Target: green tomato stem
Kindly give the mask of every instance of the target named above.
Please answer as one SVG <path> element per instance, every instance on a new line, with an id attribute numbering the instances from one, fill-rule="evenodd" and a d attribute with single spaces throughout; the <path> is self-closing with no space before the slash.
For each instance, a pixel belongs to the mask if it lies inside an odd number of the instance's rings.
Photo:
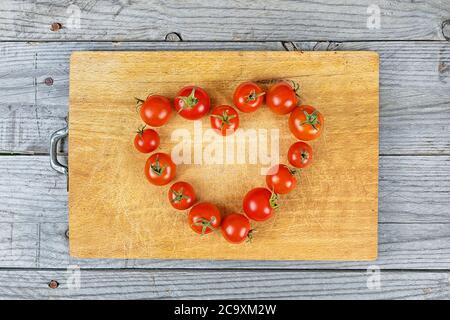
<path id="1" fill-rule="evenodd" d="M 265 95 L 265 92 L 256 93 L 256 91 L 255 90 L 251 90 L 250 94 L 247 96 L 246 100 L 247 104 L 249 102 L 255 101 L 258 97 Z"/>
<path id="2" fill-rule="evenodd" d="M 220 130 L 221 128 L 222 130 L 226 123 L 226 125 L 231 125 L 230 120 L 236 117 L 236 115 L 228 115 L 228 111 L 224 111 L 222 115 L 211 115 L 211 117 L 213 117 L 217 118 L 221 120 L 221 123 Z"/>
<path id="3" fill-rule="evenodd" d="M 277 209 L 279 207 L 278 202 L 278 196 L 273 190 L 269 199 L 270 206 L 274 209 Z"/>
<path id="4" fill-rule="evenodd" d="M 162 166 L 161 168 L 159 161 L 159 156 L 157 156 L 156 159 L 155 163 L 151 165 L 151 169 L 156 175 L 161 176 L 163 173 L 166 167 L 167 166 Z"/>
<path id="5" fill-rule="evenodd" d="M 142 139 L 144 131 L 146 127 L 146 125 L 142 125 L 144 126 L 138 128 L 137 132 L 140 136 Z"/>
<path id="6" fill-rule="evenodd" d="M 196 220 L 198 221 L 194 223 L 191 225 L 202 227 L 201 235 L 203 235 L 207 232 L 206 231 L 208 228 L 214 231 L 216 230 L 212 224 L 215 222 L 215 217 L 211 217 L 211 220 L 208 220 L 204 218 L 200 218 Z"/>
<path id="7" fill-rule="evenodd" d="M 307 124 L 311 125 L 314 129 L 318 131 L 318 128 L 315 126 L 319 124 L 320 126 L 320 122 L 318 118 L 318 114 L 317 110 L 314 110 L 310 115 L 305 109 L 303 112 L 305 116 L 306 120 L 301 123 L 301 125 Z"/>
<path id="8" fill-rule="evenodd" d="M 195 96 L 195 87 L 194 87 L 191 92 L 189 96 L 178 96 L 180 97 L 177 97 L 183 101 L 183 105 L 181 109 L 187 109 L 187 108 L 191 109 L 197 105 L 198 101 L 198 100 Z"/>
<path id="9" fill-rule="evenodd" d="M 171 191 L 175 196 L 174 200 L 173 198 L 172 201 L 174 203 L 178 203 L 185 199 L 189 200 L 191 198 L 188 196 L 183 194 L 183 189 L 181 189 L 178 193 L 177 191 L 172 189 Z"/>
<path id="10" fill-rule="evenodd" d="M 300 87 L 299 83 L 296 82 L 292 80 L 289 80 L 289 82 L 290 82 L 293 89 L 297 97 L 300 98 Z"/>

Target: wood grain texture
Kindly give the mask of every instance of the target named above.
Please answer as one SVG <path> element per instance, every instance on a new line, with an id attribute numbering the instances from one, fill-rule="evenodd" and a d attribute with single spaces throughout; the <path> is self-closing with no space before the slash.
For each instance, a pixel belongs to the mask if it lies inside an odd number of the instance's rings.
<path id="1" fill-rule="evenodd" d="M 68 93 L 69 61 L 70 53 L 75 50 L 285 50 L 280 43 L 235 43 L 231 42 L 217 43 L 160 42 L 152 43 L 101 43 L 79 43 L 69 42 L 56 45 L 52 43 L 0 43 L 0 89 L 3 95 L 0 104 L 0 153 L 48 153 L 48 138 L 52 131 L 65 125 L 64 119 L 68 110 Z M 380 53 L 380 153 L 400 155 L 411 154 L 427 155 L 436 154 L 450 155 L 449 138 L 441 133 L 450 131 L 450 72 L 446 66 L 450 65 L 450 42 L 401 42 L 298 42 L 294 45 L 300 50 L 374 50 Z M 43 82 L 48 76 L 54 79 L 53 86 L 48 86 Z"/>
<path id="2" fill-rule="evenodd" d="M 13 268 L 14 267 L 20 268 L 21 267 L 37 267 L 38 263 L 40 238 L 39 240 L 39 225 L 34 223 L 6 223 L 0 222 L 0 268 L 5 267 Z"/>
<path id="3" fill-rule="evenodd" d="M 80 258 L 144 258 L 296 260 L 373 260 L 377 253 L 378 154 L 378 54 L 371 52 L 175 52 L 140 53 L 76 52 L 71 56 L 69 134 L 69 186 L 70 254 Z M 142 169 L 148 156 L 136 153 L 130 141 L 134 135 L 129 131 L 141 123 L 133 102 L 133 96 L 146 96 L 149 91 L 173 97 L 180 88 L 192 82 L 206 89 L 211 96 L 213 106 L 230 102 L 235 86 L 248 79 L 262 80 L 286 78 L 302 83 L 301 103 L 315 105 L 326 117 L 326 129 L 319 140 L 312 142 L 316 153 L 314 166 L 302 175 L 303 183 L 301 190 L 281 198 L 282 213 L 264 223 L 253 223 L 259 234 L 251 244 L 233 246 L 217 235 L 200 238 L 186 224 L 186 215 L 176 215 L 167 203 L 167 189 L 151 185 L 143 178 Z M 220 155 L 219 164 L 207 163 L 185 164 L 178 166 L 177 179 L 188 181 L 194 185 L 201 200 L 216 203 L 223 214 L 242 211 L 242 196 L 250 189 L 263 184 L 260 168 L 277 164 L 278 160 L 268 163 L 260 157 L 257 165 L 234 163 L 226 166 Z M 241 128 L 256 130 L 279 130 L 279 145 L 272 151 L 285 164 L 287 150 L 294 141 L 286 125 L 287 117 L 276 117 L 263 108 L 249 115 L 241 114 Z M 191 122 L 175 116 L 168 124 L 158 130 L 162 142 L 158 151 L 171 153 L 180 140 L 174 137 L 176 129 L 183 128 L 194 140 L 188 146 L 199 143 L 206 158 L 212 141 L 199 142 L 195 140 L 198 130 Z M 209 128 L 209 119 L 205 118 L 194 125 Z M 217 148 L 224 148 L 222 138 L 215 134 Z M 265 140 L 257 139 L 260 148 L 268 148 Z M 246 148 L 255 143 L 245 139 Z M 234 153 L 240 152 L 233 143 Z M 349 121 L 352 125 L 349 136 Z M 200 164 L 202 175 L 198 174 Z"/>
<path id="4" fill-rule="evenodd" d="M 68 113 L 69 77 L 69 58 L 72 51 L 77 50 L 124 50 L 124 44 L 117 43 L 62 43 L 55 45 L 55 43 L 0 43 L 0 91 L 2 95 L 0 102 L 0 153 L 10 153 L 37 154 L 48 153 L 48 143 L 50 134 L 58 128 L 64 127 L 66 123 L 64 119 Z M 173 43 L 161 42 L 159 43 L 135 43 L 125 44 L 127 50 L 161 50 L 165 48 L 183 50 L 199 50 L 207 48 L 221 50 L 282 50 L 281 43 L 207 43 Z M 50 87 L 44 81 L 49 77 L 54 81 Z"/>
<path id="5" fill-rule="evenodd" d="M 67 192 L 66 177 L 58 174 L 50 168 L 49 156 L 0 156 L 0 172 L 7 183 L 0 184 L 0 221 L 12 223 L 16 222 L 35 223 L 47 221 L 67 221 Z"/>
<path id="6" fill-rule="evenodd" d="M 450 173 L 450 156 L 425 156 L 421 157 L 411 156 L 381 156 L 380 160 L 379 183 L 379 220 L 383 223 L 450 223 L 449 201 L 450 189 L 450 183 L 448 177 Z M 66 178 L 52 170 L 49 166 L 49 160 L 47 156 L 1 156 L 0 161 L 0 174 L 9 184 L 0 185 L 0 221 L 10 223 L 16 222 L 33 223 L 43 223 L 50 222 L 67 223 L 67 203 Z"/>
<path id="7" fill-rule="evenodd" d="M 184 40 L 195 41 L 217 41 L 320 40 L 397 40 L 402 39 L 425 40 L 444 40 L 442 22 L 448 18 L 448 11 L 450 4 L 449 0 L 436 0 L 419 2 L 411 1 L 401 1 L 341 0 L 332 2 L 322 1 L 295 1 L 257 0 L 250 2 L 227 0 L 213 0 L 205 2 L 168 0 L 164 1 L 108 1 L 66 0 L 57 2 L 25 0 L 21 1 L 3 0 L 1 4 L 0 16 L 1 40 L 111 40 L 115 41 L 132 40 L 164 40 L 169 32 L 178 32 Z M 61 23 L 63 28 L 58 31 L 50 31 L 50 25 L 55 22 Z M 375 23 L 379 15 L 379 24 Z"/>
<path id="8" fill-rule="evenodd" d="M 289 261 L 258 261 L 232 260 L 225 261 L 219 260 L 163 260 L 153 259 L 149 260 L 93 259 L 81 259 L 70 257 L 68 241 L 65 237 L 65 230 L 67 230 L 67 224 L 61 223 L 45 223 L 40 226 L 40 236 L 39 261 L 38 268 L 64 268 L 70 265 L 78 265 L 83 268 L 112 268 L 117 267 L 130 268 L 197 269 L 211 268 L 218 269 L 300 269 L 360 269 L 364 270 L 370 266 L 375 265 L 383 269 L 423 270 L 439 270 L 450 269 L 450 224 L 426 224 L 410 223 L 398 224 L 384 223 L 379 225 L 379 253 L 377 261 L 361 262 Z M 9 263 L 4 263 L 3 266 L 8 267 Z"/>
<path id="9" fill-rule="evenodd" d="M 268 275 L 261 277 L 261 272 L 206 271 L 206 286 L 197 286 L 205 276 L 202 270 L 144 272 L 112 270 L 82 271 L 82 291 L 67 291 L 66 270 L 0 270 L 0 298 L 192 298 L 204 298 L 204 292 L 219 298 L 321 298 L 450 298 L 446 272 L 391 272 L 383 269 L 450 269 L 448 193 L 450 144 L 447 133 L 450 129 L 450 42 L 401 41 L 373 42 L 374 39 L 449 39 L 450 24 L 441 24 L 448 17 L 449 1 L 392 1 L 377 3 L 381 10 L 381 29 L 366 29 L 368 1 L 338 1 L 334 6 L 324 2 L 288 3 L 289 12 L 280 12 L 276 1 L 244 3 L 239 1 L 212 1 L 198 9 L 198 18 L 192 19 L 188 10 L 179 10 L 181 6 L 188 9 L 199 4 L 194 2 L 152 2 L 152 10 L 143 9 L 144 1 L 88 1 L 82 0 L 57 2 L 24 0 L 20 1 L 0 1 L 0 38 L 14 41 L 28 39 L 33 41 L 45 39 L 62 40 L 163 40 L 167 32 L 179 31 L 184 40 L 230 39 L 235 40 L 261 39 L 266 40 L 361 40 L 357 42 L 289 42 L 286 47 L 308 50 L 377 50 L 381 56 L 380 84 L 380 255 L 375 264 L 382 268 L 382 290 L 367 291 L 365 272 L 320 271 L 304 272 L 262 271 Z M 284 50 L 280 42 L 247 43 L 243 42 L 124 42 L 56 42 L 52 43 L 0 42 L 0 153 L 48 154 L 48 136 L 55 129 L 63 126 L 68 104 L 69 54 L 75 50 Z M 66 268 L 69 263 L 89 268 L 252 268 L 253 261 L 161 260 L 81 260 L 68 257 L 68 242 L 64 234 L 67 227 L 67 197 L 65 191 L 65 179 L 48 169 L 48 157 L 4 157 L 0 158 L 1 189 L 0 214 L 0 268 Z M 256 268 L 292 269 L 313 268 L 365 269 L 369 263 L 341 262 L 259 261 Z M 82 10 L 80 29 L 68 28 L 68 2 L 77 4 Z M 61 21 L 65 27 L 57 33 L 49 31 L 50 23 Z M 60 288 L 51 291 L 47 285 L 52 278 L 61 282 Z M 387 157 L 383 155 L 442 155 L 423 157 Z M 55 80 L 52 86 L 44 85 L 44 79 L 50 76 Z M 210 280 L 213 276 L 224 280 L 218 284 Z M 214 15 L 218 10 L 225 15 L 218 19 Z M 274 18 L 281 13 L 285 19 Z"/>
<path id="10" fill-rule="evenodd" d="M 450 284 L 448 272 L 410 272 L 380 271 L 380 288 L 368 287 L 371 283 L 370 277 L 373 273 L 362 271 L 345 272 L 329 271 L 325 272 L 315 271 L 280 272 L 274 271 L 132 271 L 120 270 L 102 271 L 80 270 L 80 289 L 69 285 L 72 273 L 65 270 L 55 270 L 29 271 L 14 270 L 10 271 L 0 271 L 0 290 L 2 298 L 7 299 L 203 299 L 362 299 L 450 299 Z M 50 289 L 47 284 L 52 280 L 56 280 L 60 283 L 58 289 Z"/>
<path id="11" fill-rule="evenodd" d="M 401 157 L 385 156 L 380 163 L 379 189 L 380 203 L 380 212 L 388 214 L 389 218 L 381 218 L 382 221 L 393 221 L 406 223 L 416 221 L 421 221 L 425 223 L 429 223 L 445 221 L 449 223 L 450 213 L 450 159 L 448 156 L 430 157 Z M 434 212 L 429 215 L 430 210 Z"/>
<path id="12" fill-rule="evenodd" d="M 242 261 L 235 260 L 229 261 L 194 260 L 133 260 L 111 259 L 77 259 L 69 256 L 68 241 L 65 234 L 68 227 L 67 223 L 48 223 L 38 224 L 28 223 L 0 223 L 0 268 L 66 268 L 71 265 L 77 265 L 83 268 L 118 268 L 199 269 L 210 268 L 219 269 L 279 269 L 292 270 L 315 269 L 357 269 L 364 270 L 370 266 L 375 265 L 383 269 L 420 270 L 441 270 L 450 269 L 450 224 L 430 224 L 406 223 L 400 224 L 382 223 L 379 227 L 379 258 L 373 262 L 339 262 L 295 261 Z"/>
<path id="13" fill-rule="evenodd" d="M 279 261 L 228 261 L 192 260 L 133 260 L 99 259 L 77 259 L 69 256 L 68 241 L 65 234 L 68 227 L 67 223 L 53 223 L 49 222 L 40 224 L 24 223 L 4 223 L 0 225 L 1 252 L 0 268 L 20 267 L 25 268 L 65 268 L 71 265 L 78 265 L 84 268 L 180 268 L 187 269 L 191 268 L 200 269 L 204 268 L 269 269 L 365 269 L 373 264 L 383 269 L 402 269 L 409 270 L 440 269 L 450 269 L 450 224 L 390 223 L 382 223 L 379 227 L 379 258 L 374 262 L 331 262 Z"/>
<path id="14" fill-rule="evenodd" d="M 357 50 L 365 50 L 369 48 L 380 53 L 380 154 L 450 154 L 449 136 L 443 132 L 450 132 L 450 69 L 445 67 L 450 65 L 450 42 L 435 46 L 429 43 L 383 43 L 358 43 L 320 42 L 315 44 L 307 43 L 295 43 L 298 50 Z"/>
<path id="15" fill-rule="evenodd" d="M 83 260 L 70 258 L 68 252 L 68 242 L 64 234 L 68 227 L 67 218 L 67 198 L 65 178 L 48 168 L 48 156 L 1 156 L 0 161 L 0 174 L 9 184 L 0 186 L 0 219 L 2 223 L 0 229 L 1 249 L 0 267 L 49 268 L 60 268 L 72 264 L 93 268 L 112 268 L 116 267 L 149 268 L 254 268 L 256 263 L 241 261 L 212 261 L 110 260 Z M 381 156 L 380 160 L 379 211 L 379 258 L 373 263 L 383 268 L 400 269 L 450 269 L 450 222 L 449 203 L 450 185 L 448 177 L 450 173 L 450 157 L 441 156 L 431 157 L 391 157 Z M 351 262 L 339 263 L 258 261 L 256 268 L 284 268 L 288 269 L 307 268 L 365 268 L 372 263 L 359 263 Z"/>

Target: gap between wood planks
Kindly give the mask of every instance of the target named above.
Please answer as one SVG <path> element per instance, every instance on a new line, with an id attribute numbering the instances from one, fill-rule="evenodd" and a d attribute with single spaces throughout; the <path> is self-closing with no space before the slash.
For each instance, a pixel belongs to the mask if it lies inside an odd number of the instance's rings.
<path id="1" fill-rule="evenodd" d="M 386 41 L 378 41 L 372 40 L 370 41 L 349 41 L 343 42 L 325 41 L 321 41 L 309 43 L 296 43 L 292 41 L 281 42 L 280 40 L 275 42 L 271 41 L 248 42 L 250 41 L 233 42 L 225 41 L 217 41 L 217 43 L 222 43 L 235 44 L 237 51 L 241 45 L 245 49 L 249 45 L 244 45 L 244 43 L 251 43 L 258 44 L 258 42 L 261 46 L 260 48 L 257 44 L 257 49 L 263 49 L 267 46 L 268 50 L 285 50 L 287 49 L 292 51 L 297 50 L 301 51 L 302 49 L 309 50 L 313 50 L 317 49 L 321 51 L 324 50 L 336 50 L 334 49 L 343 50 L 358 50 L 366 49 L 364 50 L 374 49 L 378 48 L 378 44 L 373 47 L 371 44 L 368 48 L 364 45 L 360 46 L 359 43 L 369 42 L 367 43 L 379 43 L 383 49 L 382 42 L 387 44 L 395 42 L 402 43 L 411 43 L 411 49 L 407 44 L 405 50 L 408 49 L 412 50 L 411 52 L 418 55 L 417 57 L 413 57 L 411 62 L 414 63 L 414 59 L 425 59 L 423 63 L 426 63 L 426 70 L 424 70 L 425 74 L 428 74 L 429 76 L 425 77 L 420 76 L 420 74 L 409 74 L 412 70 L 407 61 L 402 60 L 402 65 L 397 68 L 391 66 L 391 63 L 387 65 L 387 70 L 383 69 L 381 70 L 385 70 L 386 74 L 385 73 L 386 79 L 385 88 L 387 96 L 383 96 L 388 100 L 383 103 L 388 102 L 388 109 L 380 113 L 380 117 L 383 117 L 383 112 L 390 116 L 389 111 L 395 110 L 393 101 L 395 101 L 395 95 L 391 92 L 394 85 L 398 85 L 401 83 L 399 79 L 400 76 L 395 76 L 393 80 L 391 74 L 395 71 L 399 72 L 401 76 L 407 77 L 406 79 L 412 83 L 412 84 L 417 86 L 413 80 L 411 80 L 411 76 L 417 75 L 416 81 L 426 81 L 431 86 L 428 80 L 433 80 L 433 78 L 430 79 L 430 71 L 431 72 L 435 73 L 435 62 L 439 63 L 439 66 L 444 65 L 443 72 L 438 67 L 438 72 L 440 72 L 439 77 L 437 85 L 440 86 L 436 90 L 436 92 L 430 93 L 428 89 L 427 100 L 424 97 L 420 103 L 426 103 L 426 106 L 433 107 L 436 105 L 444 105 L 443 102 L 445 102 L 445 96 L 438 99 L 439 92 L 442 92 L 447 86 L 442 83 L 446 83 L 447 79 L 441 79 L 441 77 L 448 77 L 447 71 L 448 63 L 448 48 L 447 43 L 450 43 L 446 41 L 440 41 L 436 42 L 435 40 L 411 41 L 407 40 L 408 41 L 392 41 L 394 40 Z M 434 137 L 433 133 L 428 139 L 435 138 L 434 143 L 431 139 L 432 146 L 431 144 L 430 151 L 432 152 L 415 153 L 407 152 L 403 152 L 400 150 L 406 146 L 399 145 L 399 139 L 393 139 L 395 143 L 394 144 L 394 149 L 397 149 L 399 152 L 392 151 L 395 153 L 388 152 L 384 152 L 380 153 L 380 156 L 403 156 L 403 155 L 407 156 L 411 155 L 418 156 L 431 156 L 435 155 L 437 156 L 446 155 L 450 155 L 450 153 L 445 150 L 443 145 L 444 143 L 441 138 Z M 202 42 L 196 41 L 174 41 L 158 41 L 138 41 L 138 43 L 151 43 L 155 43 L 148 46 L 142 45 L 143 49 L 148 47 L 151 48 L 155 46 L 163 48 L 166 46 L 163 44 L 167 43 L 168 49 L 172 50 L 178 47 L 177 43 L 181 45 L 181 49 L 188 50 L 193 44 L 195 47 L 195 43 L 201 43 L 202 45 L 196 47 L 193 49 L 198 50 L 200 46 L 200 48 L 208 48 L 208 43 L 212 44 L 212 48 L 220 49 L 222 46 L 222 44 L 215 46 L 213 44 L 215 42 L 206 41 Z M 67 90 L 67 84 L 61 85 L 60 80 L 67 82 L 66 75 L 57 74 L 57 76 L 61 76 L 61 79 L 57 79 L 54 86 L 51 90 L 48 84 L 42 88 L 42 95 L 51 94 L 46 98 L 50 98 L 51 101 L 49 106 L 54 107 L 55 100 L 62 99 L 61 97 L 68 94 L 67 92 L 61 92 L 62 89 Z M 0 154 L 9 155 L 46 155 L 47 153 L 43 150 L 32 151 L 28 150 L 23 150 L 17 151 L 12 148 L 10 149 L 7 147 L 2 150 L 0 150 Z M 77 41 L 70 41 L 75 45 L 71 46 L 68 46 L 67 50 L 65 49 L 60 52 L 59 51 L 53 52 L 47 52 L 52 59 L 52 54 L 54 55 L 53 59 L 54 58 L 60 59 L 59 62 L 63 61 L 66 64 L 62 59 L 66 56 L 70 49 L 75 50 Z M 411 107 L 414 109 L 407 109 L 411 111 L 411 117 L 415 116 L 417 119 L 417 107 L 412 103 L 413 99 L 404 95 L 400 98 L 403 98 L 402 103 L 405 103 L 406 107 Z M 58 110 L 59 114 L 57 113 L 52 115 L 53 121 L 58 122 L 56 117 L 62 117 L 62 113 L 68 112 L 63 110 L 67 108 L 66 106 L 66 102 L 64 102 L 64 108 L 63 105 L 58 106 Z M 55 130 L 59 128 L 49 127 L 47 122 L 47 128 L 44 129 L 45 133 L 42 137 L 39 137 L 41 144 L 48 139 L 47 134 L 50 135 L 49 130 Z M 417 53 L 413 50 L 418 50 L 422 48 L 422 45 L 415 46 L 414 43 L 426 43 L 433 44 L 433 49 L 425 48 L 424 51 L 420 51 Z M 131 41 L 124 41 L 124 48 L 116 48 L 114 50 L 118 49 L 125 50 L 129 48 L 132 50 L 136 50 L 136 46 L 133 46 Z M 390 129 L 393 124 L 393 120 L 391 120 L 386 116 L 384 120 L 387 124 Z M 429 142 L 425 138 L 421 138 L 414 142 L 421 143 L 422 145 L 428 143 Z M 403 123 L 400 129 L 400 134 L 405 134 L 405 128 L 406 124 Z M 385 136 L 381 137 L 385 139 L 388 137 L 386 131 L 381 131 L 380 134 Z M 390 50 L 395 48 L 395 44 L 391 49 L 389 44 L 386 50 L 387 50 L 387 54 L 391 54 Z M 14 50 L 14 46 L 9 46 L 6 51 L 7 53 Z M 404 52 L 403 55 L 399 55 L 399 57 L 396 56 L 392 59 L 396 59 L 400 58 L 404 59 Z M 49 70 L 50 73 L 55 71 L 61 73 L 60 66 L 57 70 Z M 436 50 L 441 47 L 443 51 L 437 53 L 432 50 Z M 105 47 L 103 50 L 108 50 L 105 45 L 99 45 L 99 49 Z M 49 59 L 44 50 L 42 57 Z M 435 101 L 430 101 L 430 97 L 433 97 L 434 94 L 436 98 Z M 438 55 L 437 58 L 430 57 L 425 55 Z M 441 112 L 445 115 L 446 109 L 441 108 Z M 390 59 L 390 55 L 386 57 L 382 56 L 382 59 Z M 116 42 L 107 41 L 102 42 L 111 44 Z M 19 102 L 23 104 L 23 99 L 27 98 L 20 98 Z M 98 48 L 94 45 L 91 49 L 97 50 Z M 228 48 L 234 48 L 234 45 L 228 46 L 224 45 Z M 440 44 L 436 49 L 434 47 L 436 43 Z M 62 65 L 62 72 L 66 67 L 66 65 Z M 38 131 L 39 129 L 39 124 L 42 122 L 37 121 Z M 53 43 L 58 43 L 58 41 L 47 41 Z M 45 72 L 45 69 L 41 68 L 40 72 Z M 28 42 L 21 41 L 19 43 L 23 44 Z M 90 41 L 78 41 L 82 43 L 85 42 L 92 42 Z M 5 72 L 8 72 L 9 68 L 5 68 Z M 383 60 L 385 64 L 388 63 L 387 60 Z M 34 47 L 31 43 L 28 47 Z M 61 95 L 56 97 L 55 98 L 54 94 Z M 9 81 L 7 77 L 4 82 Z M 404 93 L 406 89 L 401 88 Z M 41 78 L 42 82 L 44 75 L 42 75 Z M 267 45 L 262 45 L 262 43 L 267 43 Z M 137 47 L 139 50 L 140 45 L 138 44 Z M 380 108 L 384 107 L 382 106 L 380 101 Z M 27 120 L 27 115 L 24 119 L 22 120 Z M 426 134 L 431 134 L 427 130 Z M 58 56 L 62 53 L 63 57 Z M 254 48 L 254 46 L 250 45 L 251 48 Z M 416 147 L 417 150 L 421 145 Z M 114 44 L 112 44 L 112 48 L 114 48 Z M 29 116 L 31 117 L 32 115 L 30 112 Z M 398 118 L 398 115 L 394 114 L 394 118 L 396 115 Z M 7 119 L 5 119 L 5 123 L 7 123 Z M 436 150 L 436 149 L 440 148 L 440 151 Z M 437 59 L 436 62 L 432 59 Z M 410 144 L 414 143 L 411 140 Z M 96 41 L 91 43 L 98 43 Z M 442 126 L 442 119 L 440 126 Z M 43 43 L 47 43 L 44 40 Z M 393 86 L 392 83 L 389 83 L 393 81 Z M 25 110 L 23 106 L 22 109 Z M 379 151 L 384 151 L 383 149 Z M 407 151 L 406 149 L 402 151 Z M 59 149 L 62 151 L 62 148 Z M 46 89 L 48 85 L 48 89 Z M 426 147 L 428 145 L 424 145 Z"/>
<path id="2" fill-rule="evenodd" d="M 432 2 L 395 1 L 372 3 L 363 3 L 356 1 L 336 1 L 330 11 L 330 5 L 319 1 L 308 1 L 301 4 L 291 1 L 284 1 L 281 7 L 279 1 L 254 1 L 248 4 L 234 1 L 209 1 L 208 4 L 188 3 L 181 5 L 175 1 L 162 1 L 116 3 L 112 5 L 94 1 L 88 5 L 55 5 L 48 1 L 21 1 L 20 10 L 12 10 L 14 1 L 3 0 L 5 10 L 1 11 L 2 29 L 2 38 L 7 39 L 63 39 L 80 39 L 95 40 L 99 38 L 119 39 L 123 37 L 136 39 L 153 40 L 163 39 L 167 33 L 177 32 L 183 39 L 190 40 L 262 40 L 280 40 L 299 38 L 379 39 L 445 39 L 449 37 L 447 1 Z M 197 18 L 193 21 L 191 11 L 196 13 Z"/>
<path id="3" fill-rule="evenodd" d="M 80 267 L 80 269 L 84 271 L 103 272 L 108 271 L 141 272 L 177 272 L 181 273 L 189 271 L 194 271 L 209 272 L 213 273 L 218 272 L 246 272 L 250 273 L 255 272 L 267 273 L 280 272 L 311 272 L 322 273 L 326 272 L 341 273 L 356 273 L 367 272 L 367 268 L 354 269 L 312 268 L 293 268 L 285 269 L 287 268 L 266 267 L 265 269 L 259 268 L 250 268 L 246 267 L 242 268 L 236 267 L 214 268 L 210 267 L 194 268 L 191 267 L 183 268 L 178 267 L 174 268 L 148 267 L 139 268 L 135 267 L 119 267 L 109 268 L 101 267 L 97 268 L 91 267 Z M 386 271 L 404 273 L 404 272 L 425 273 L 446 273 L 450 272 L 450 268 L 446 269 L 432 269 L 414 268 L 410 269 L 388 268 L 381 268 L 382 272 Z M 67 271 L 67 268 L 55 267 L 56 268 L 42 267 L 33 268 L 29 267 L 0 267 L 0 272 L 5 271 L 51 271 Z M 128 259 L 119 259 L 123 261 Z M 374 265 L 376 265 L 376 261 L 374 261 Z"/>
<path id="4" fill-rule="evenodd" d="M 372 43 L 381 42 L 387 43 L 404 42 L 420 42 L 427 43 L 446 42 L 450 42 L 450 40 L 440 39 L 416 39 L 418 40 L 410 39 L 390 39 L 382 40 L 384 39 L 357 40 L 317 39 L 274 40 L 236 40 L 232 41 L 228 40 L 181 40 L 177 41 L 161 40 L 105 40 L 99 39 L 101 40 L 0 40 L 0 43 L 27 43 L 31 44 L 50 43 L 111 43 L 116 44 L 125 43 L 156 43 L 173 42 L 194 43 L 234 43 L 238 44 L 255 43 L 272 43 L 289 44 L 303 42 L 332 43 L 365 43 L 374 42 Z"/>

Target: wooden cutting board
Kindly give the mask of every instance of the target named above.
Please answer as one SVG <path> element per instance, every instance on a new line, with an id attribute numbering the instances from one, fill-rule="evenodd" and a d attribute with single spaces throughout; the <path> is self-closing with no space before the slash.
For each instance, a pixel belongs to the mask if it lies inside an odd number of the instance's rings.
<path id="1" fill-rule="evenodd" d="M 69 186 L 70 254 L 80 258 L 116 258 L 314 260 L 371 260 L 377 257 L 379 56 L 373 52 L 300 52 L 75 52 L 71 58 L 70 82 L 69 149 Z M 201 237 L 191 231 L 187 223 L 187 213 L 173 210 L 167 200 L 168 186 L 158 187 L 149 184 L 144 175 L 143 168 L 148 155 L 138 153 L 133 146 L 135 130 L 142 123 L 135 109 L 134 97 L 145 97 L 151 92 L 173 97 L 184 85 L 195 84 L 205 88 L 212 98 L 212 105 L 230 104 L 234 88 L 244 80 L 267 81 L 285 78 L 300 82 L 302 103 L 316 106 L 325 116 L 325 130 L 321 138 L 313 142 L 314 160 L 310 167 L 302 171 L 298 189 L 280 199 L 280 209 L 271 220 L 252 224 L 257 231 L 252 243 L 230 245 L 218 233 Z M 216 203 L 223 215 L 233 212 L 242 212 L 242 198 L 252 187 L 265 186 L 265 178 L 260 173 L 261 164 L 192 165 L 182 164 L 178 166 L 177 179 L 190 182 L 196 188 L 200 200 Z M 289 146 L 295 141 L 287 126 L 287 116 L 277 116 L 264 106 L 255 113 L 241 115 L 241 128 L 279 129 L 279 153 L 281 163 L 287 163 L 286 156 Z M 179 140 L 170 138 L 175 129 L 184 128 L 188 134 L 193 132 L 194 123 L 175 115 L 166 126 L 158 129 L 161 139 L 160 151 L 169 153 Z M 206 130 L 209 126 L 209 117 L 196 124 Z"/>

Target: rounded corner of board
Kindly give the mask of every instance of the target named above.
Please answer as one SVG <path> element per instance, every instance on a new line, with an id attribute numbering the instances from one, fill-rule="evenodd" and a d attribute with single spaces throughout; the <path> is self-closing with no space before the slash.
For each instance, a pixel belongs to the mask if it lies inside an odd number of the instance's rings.
<path id="1" fill-rule="evenodd" d="M 366 53 L 370 56 L 368 57 L 372 58 L 378 65 L 380 60 L 380 56 L 379 52 L 375 51 L 366 51 Z"/>

